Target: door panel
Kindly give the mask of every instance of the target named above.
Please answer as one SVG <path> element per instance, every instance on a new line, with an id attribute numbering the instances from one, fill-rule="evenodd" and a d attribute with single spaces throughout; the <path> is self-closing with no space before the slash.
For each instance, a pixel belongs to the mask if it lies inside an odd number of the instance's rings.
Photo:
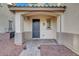
<path id="1" fill-rule="evenodd" d="M 32 28 L 32 37 L 35 38 L 40 38 L 40 20 L 38 19 L 33 19 Z"/>

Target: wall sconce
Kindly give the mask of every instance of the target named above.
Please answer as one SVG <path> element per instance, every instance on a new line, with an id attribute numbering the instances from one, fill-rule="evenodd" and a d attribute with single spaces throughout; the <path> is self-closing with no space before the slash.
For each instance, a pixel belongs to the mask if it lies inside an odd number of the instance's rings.
<path id="1" fill-rule="evenodd" d="M 43 23 L 43 26 L 45 26 L 45 23 Z"/>

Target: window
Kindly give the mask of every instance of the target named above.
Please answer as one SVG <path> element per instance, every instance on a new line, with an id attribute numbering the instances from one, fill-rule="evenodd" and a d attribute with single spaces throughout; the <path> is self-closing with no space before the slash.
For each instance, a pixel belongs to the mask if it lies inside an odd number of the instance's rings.
<path id="1" fill-rule="evenodd" d="M 12 31 L 12 21 L 9 20 L 9 31 Z"/>
<path id="2" fill-rule="evenodd" d="M 2 3 L 0 3 L 0 7 L 2 7 Z"/>
<path id="3" fill-rule="evenodd" d="M 51 29 L 51 19 L 47 19 L 47 29 Z"/>

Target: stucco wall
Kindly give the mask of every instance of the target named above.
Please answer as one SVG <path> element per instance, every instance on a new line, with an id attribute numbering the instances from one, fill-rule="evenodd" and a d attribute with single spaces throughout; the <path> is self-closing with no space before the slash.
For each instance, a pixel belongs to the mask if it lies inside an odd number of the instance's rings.
<path id="1" fill-rule="evenodd" d="M 67 6 L 65 13 L 64 12 L 63 17 L 62 21 L 63 19 L 63 23 L 62 26 L 63 24 L 62 28 L 62 32 L 70 33 L 79 34 L 79 25 L 78 27 L 79 23 L 79 4 L 75 3 L 71 3 L 69 4 L 65 4 L 63 5 Z"/>
<path id="2" fill-rule="evenodd" d="M 57 32 L 56 28 L 57 28 L 56 22 L 56 18 L 53 18 L 52 16 L 51 23 L 51 29 L 49 31 L 47 28 L 47 24 L 46 19 L 50 17 L 48 16 L 43 16 L 37 15 L 39 16 L 32 16 L 28 19 L 27 20 L 27 16 L 24 23 L 24 32 L 31 32 L 31 39 L 32 37 L 32 19 L 40 19 L 40 39 L 56 39 L 56 30 Z M 45 23 L 45 25 L 42 24 Z"/>
<path id="3" fill-rule="evenodd" d="M 79 34 L 68 33 L 58 32 L 57 33 L 57 40 L 59 44 L 64 45 L 76 53 L 79 54 Z"/>
<path id="4" fill-rule="evenodd" d="M 76 3 L 76 4 L 69 3 L 71 4 L 65 4 L 63 5 L 67 6 L 65 13 L 61 16 L 61 32 L 57 33 L 57 40 L 59 43 L 64 45 L 71 49 L 73 51 L 77 53 L 78 55 L 79 53 L 79 25 L 78 27 L 79 23 L 79 4 Z"/>
<path id="5" fill-rule="evenodd" d="M 13 13 L 10 12 L 8 7 L 6 3 L 1 3 L 2 8 L 1 6 L 0 9 L 0 33 L 8 32 L 9 24 L 9 20 L 15 21 L 14 20 L 14 18 Z M 14 28 L 14 24 L 13 27 Z M 14 23 L 14 22 L 13 21 L 13 23 Z M 13 30 L 14 30 L 15 29 L 13 29 Z"/>

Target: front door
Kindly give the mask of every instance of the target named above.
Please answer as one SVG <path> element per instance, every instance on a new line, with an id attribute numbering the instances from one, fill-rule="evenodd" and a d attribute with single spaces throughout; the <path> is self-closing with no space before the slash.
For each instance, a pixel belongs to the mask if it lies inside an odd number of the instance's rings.
<path id="1" fill-rule="evenodd" d="M 32 24 L 32 38 L 40 38 L 40 19 L 33 19 Z"/>

